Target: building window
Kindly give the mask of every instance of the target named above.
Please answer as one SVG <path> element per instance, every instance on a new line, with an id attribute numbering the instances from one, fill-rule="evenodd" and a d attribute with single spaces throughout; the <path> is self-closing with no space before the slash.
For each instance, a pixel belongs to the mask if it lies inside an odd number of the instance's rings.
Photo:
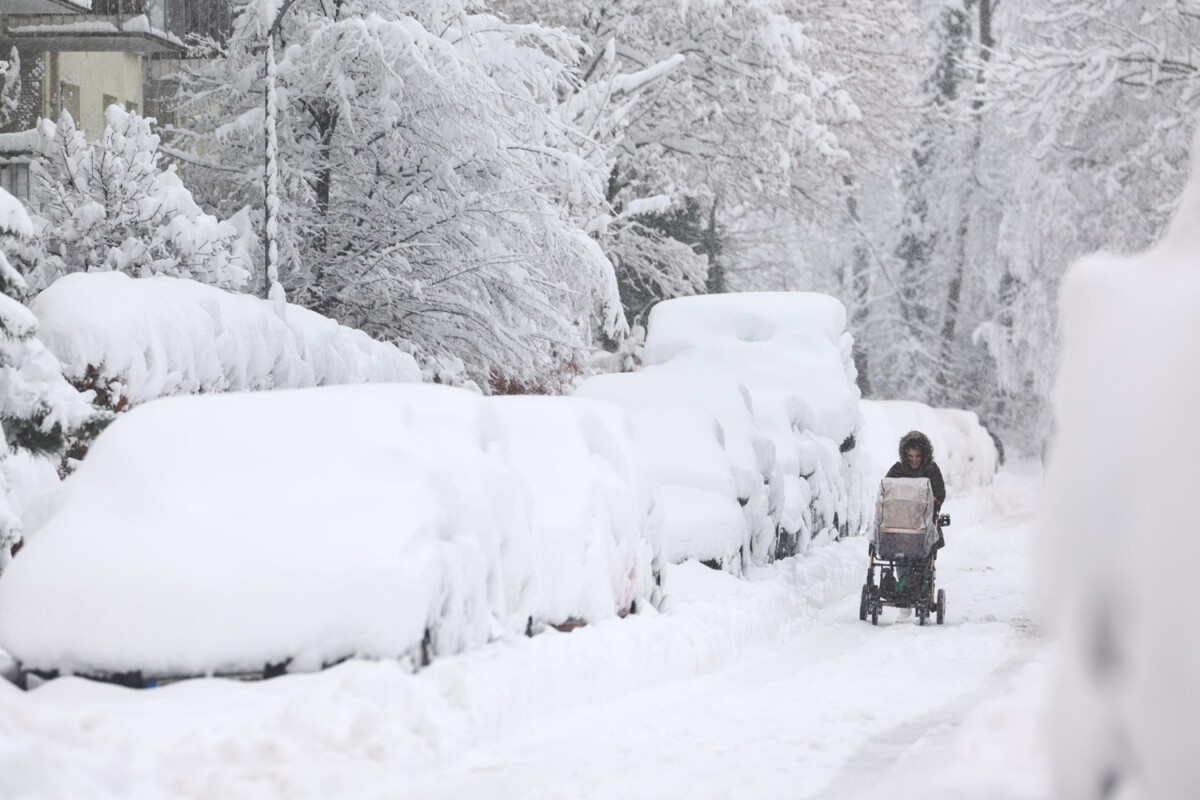
<path id="1" fill-rule="evenodd" d="M 30 172 L 28 163 L 18 162 L 6 163 L 0 162 L 0 187 L 18 199 L 27 204 L 30 199 Z"/>
<path id="2" fill-rule="evenodd" d="M 65 110 L 69 113 L 74 121 L 78 124 L 81 116 L 80 95 L 80 90 L 78 86 L 64 81 L 59 83 L 59 113 Z"/>
<path id="3" fill-rule="evenodd" d="M 165 0 L 146 0 L 145 9 L 152 29 L 166 32 L 168 28 L 166 4 Z"/>
<path id="4" fill-rule="evenodd" d="M 113 105 L 123 105 L 116 97 L 108 94 L 103 94 L 103 110 L 106 115 L 109 107 Z"/>

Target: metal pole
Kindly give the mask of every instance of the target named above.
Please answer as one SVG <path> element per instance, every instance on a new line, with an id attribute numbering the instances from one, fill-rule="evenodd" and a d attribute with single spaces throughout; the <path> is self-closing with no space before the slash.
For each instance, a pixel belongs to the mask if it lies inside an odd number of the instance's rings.
<path id="1" fill-rule="evenodd" d="M 278 283 L 277 219 L 279 202 L 278 195 L 278 168 L 276 122 L 276 67 L 274 53 L 273 34 L 269 31 L 267 35 L 266 60 L 266 81 L 264 127 L 265 139 L 265 204 L 264 237 L 266 277 L 264 289 L 265 295 L 269 297 Z"/>

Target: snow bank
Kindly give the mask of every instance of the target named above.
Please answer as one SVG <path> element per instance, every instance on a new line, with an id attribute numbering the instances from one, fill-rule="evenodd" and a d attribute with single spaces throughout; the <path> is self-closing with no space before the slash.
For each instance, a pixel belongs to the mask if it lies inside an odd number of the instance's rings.
<path id="1" fill-rule="evenodd" d="M 922 403 L 907 401 L 863 401 L 859 403 L 864 422 L 859 441 L 864 453 L 864 466 L 877 489 L 879 480 L 898 459 L 897 445 L 901 437 L 912 429 L 922 431 L 929 437 L 934 449 L 934 455 L 951 492 L 991 484 L 999 466 L 999 454 L 992 439 L 974 412 L 957 409 L 933 408 Z"/>
<path id="2" fill-rule="evenodd" d="M 183 278 L 157 277 L 135 279 L 116 272 L 73 274 L 62 277 L 35 298 L 31 306 L 40 320 L 39 336 L 62 363 L 65 376 L 78 384 L 94 369 L 96 388 L 106 394 L 114 406 L 122 396 L 132 405 L 171 395 L 368 382 L 419 382 L 420 373 L 411 355 L 306 309 L 289 304 L 280 316 L 271 302 L 249 295 L 231 293 Z"/>
<path id="3" fill-rule="evenodd" d="M 88 672 L 142 671 L 147 676 L 251 671 L 290 660 L 293 669 L 310 669 L 347 657 L 413 657 L 454 652 L 527 627 L 615 616 L 650 601 L 653 588 L 650 504 L 618 412 L 565 401 L 497 402 L 465 391 L 429 385 L 378 385 L 170 398 L 134 408 L 103 433 L 0 583 L 0 644 L 28 667 Z"/>
<path id="4" fill-rule="evenodd" d="M 1200 423 L 1195 400 L 1200 394 L 1200 200 L 1200 136 L 1193 146 L 1193 176 L 1164 239 L 1148 252 L 1130 258 L 1098 254 L 1071 267 L 1062 288 L 1061 317 L 1064 346 L 1055 399 L 1057 437 L 1046 477 L 1050 507 L 1044 530 L 1047 608 L 1055 611 L 1068 652 L 1055 695 L 1055 798 L 1095 797 L 1095 787 L 1115 777 L 1121 797 L 1200 797 L 1200 764 L 1195 757 L 1194 732 L 1200 709 L 1200 628 L 1191 617 L 1200 552 L 1195 495 L 1200 479 Z"/>
<path id="5" fill-rule="evenodd" d="M 838 300 L 825 295 L 795 292 L 708 295 L 675 299 L 656 305 L 650 313 L 644 359 L 654 370 L 673 375 L 718 375 L 741 386 L 749 399 L 754 425 L 773 447 L 775 464 L 768 473 L 770 522 L 780 539 L 772 547 L 755 549 L 754 556 L 785 555 L 804 548 L 816 535 L 861 531 L 870 504 L 853 455 L 842 455 L 851 449 L 859 422 L 857 377 L 851 356 L 852 339 L 845 331 L 845 309 Z"/>
<path id="6" fill-rule="evenodd" d="M 584 382 L 577 391 L 578 396 L 606 400 L 625 408 L 633 423 L 634 442 L 662 484 L 658 501 L 663 513 L 662 552 L 666 561 L 711 560 L 740 572 L 743 554 L 766 553 L 775 533 L 769 515 L 768 480 L 775 470 L 772 444 L 757 430 L 745 388 L 722 377 L 669 373 L 661 369 L 639 372 L 598 375 Z M 711 515 L 700 519 L 700 506 L 687 504 L 698 501 Z"/>

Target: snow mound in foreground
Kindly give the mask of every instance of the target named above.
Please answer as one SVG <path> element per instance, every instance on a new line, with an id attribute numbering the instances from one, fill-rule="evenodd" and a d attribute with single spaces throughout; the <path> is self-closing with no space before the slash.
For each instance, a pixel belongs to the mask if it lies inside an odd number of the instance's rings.
<path id="1" fill-rule="evenodd" d="M 860 405 L 864 421 L 860 444 L 864 451 L 868 472 L 878 482 L 898 458 L 898 442 L 905 433 L 914 430 L 922 431 L 928 436 L 933 446 L 935 458 L 951 492 L 991 484 L 999 466 L 999 455 L 994 442 L 974 412 L 957 409 L 934 408 L 919 402 L 907 401 L 874 401 L 862 400 Z"/>
<path id="2" fill-rule="evenodd" d="M 280 314 L 273 303 L 255 296 L 232 293 L 187 279 L 167 277 L 131 278 L 121 273 L 76 273 L 62 277 L 37 296 L 31 306 L 40 321 L 39 336 L 60 361 L 67 379 L 81 382 L 91 368 L 96 374 L 95 386 L 115 403 L 123 396 L 132 405 L 171 395 L 368 382 L 419 382 L 421 376 L 414 359 L 391 344 L 380 342 L 309 310 L 288 303 Z"/>
<path id="3" fill-rule="evenodd" d="M 1069 270 L 1060 301 L 1064 347 L 1055 400 L 1058 435 L 1049 464 L 1046 491 L 1051 503 L 1045 524 L 1047 607 L 1056 611 L 1069 647 L 1056 697 L 1056 798 L 1092 797 L 1103 782 L 1116 777 L 1121 797 L 1200 797 L 1200 764 L 1195 757 L 1194 729 L 1200 712 L 1200 628 L 1192 617 L 1200 552 L 1195 495 L 1200 479 L 1200 423 L 1195 404 L 1200 392 L 1200 136 L 1193 147 L 1193 176 L 1164 239 L 1149 251 L 1131 258 L 1100 254 L 1081 261 Z"/>
<path id="4" fill-rule="evenodd" d="M 291 659 L 293 669 L 312 669 L 348 656 L 394 657 L 448 654 L 533 625 L 615 616 L 651 599 L 653 530 L 647 491 L 618 411 L 560 399 L 497 402 L 460 390 L 428 385 L 379 385 L 171 398 L 149 403 L 123 415 L 99 437 L 77 473 L 63 485 L 55 506 L 0 582 L 0 644 L 29 668 L 90 672 L 142 671 L 147 676 L 253 671 Z"/>

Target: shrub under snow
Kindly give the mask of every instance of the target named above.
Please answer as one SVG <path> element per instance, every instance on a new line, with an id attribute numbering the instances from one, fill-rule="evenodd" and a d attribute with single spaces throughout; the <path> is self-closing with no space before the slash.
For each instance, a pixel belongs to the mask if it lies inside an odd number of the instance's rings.
<path id="1" fill-rule="evenodd" d="M 38 319 L 20 300 L 27 289 L 23 278 L 12 268 L 0 247 L 0 572 L 5 568 L 11 548 L 21 538 L 23 510 L 40 489 L 57 481 L 54 465 L 66 446 L 66 437 L 98 425 L 104 416 L 90 405 L 90 397 L 79 393 L 64 378 L 59 364 L 38 337 Z M 0 245 L 16 236 L 31 236 L 33 226 L 20 203 L 0 188 Z"/>
<path id="2" fill-rule="evenodd" d="M 347 383 L 420 381 L 420 373 L 411 355 L 307 309 L 289 304 L 280 309 L 273 302 L 249 295 L 232 293 L 186 279 L 159 277 L 137 279 L 115 272 L 65 275 L 36 297 L 31 307 L 41 320 L 41 338 L 62 363 L 64 372 L 71 381 L 93 387 L 112 405 L 142 403 L 160 397 L 183 394 L 298 387 Z"/>
<path id="3" fill-rule="evenodd" d="M 147 676 L 254 670 L 290 659 L 294 669 L 313 668 L 350 655 L 378 657 L 449 653 L 533 626 L 610 617 L 650 601 L 654 591 L 650 494 L 617 409 L 568 398 L 489 399 L 461 390 L 428 385 L 380 385 L 171 398 L 137 407 L 102 433 L 0 585 L 0 644 L 28 667 L 90 672 L 143 671 Z"/>

